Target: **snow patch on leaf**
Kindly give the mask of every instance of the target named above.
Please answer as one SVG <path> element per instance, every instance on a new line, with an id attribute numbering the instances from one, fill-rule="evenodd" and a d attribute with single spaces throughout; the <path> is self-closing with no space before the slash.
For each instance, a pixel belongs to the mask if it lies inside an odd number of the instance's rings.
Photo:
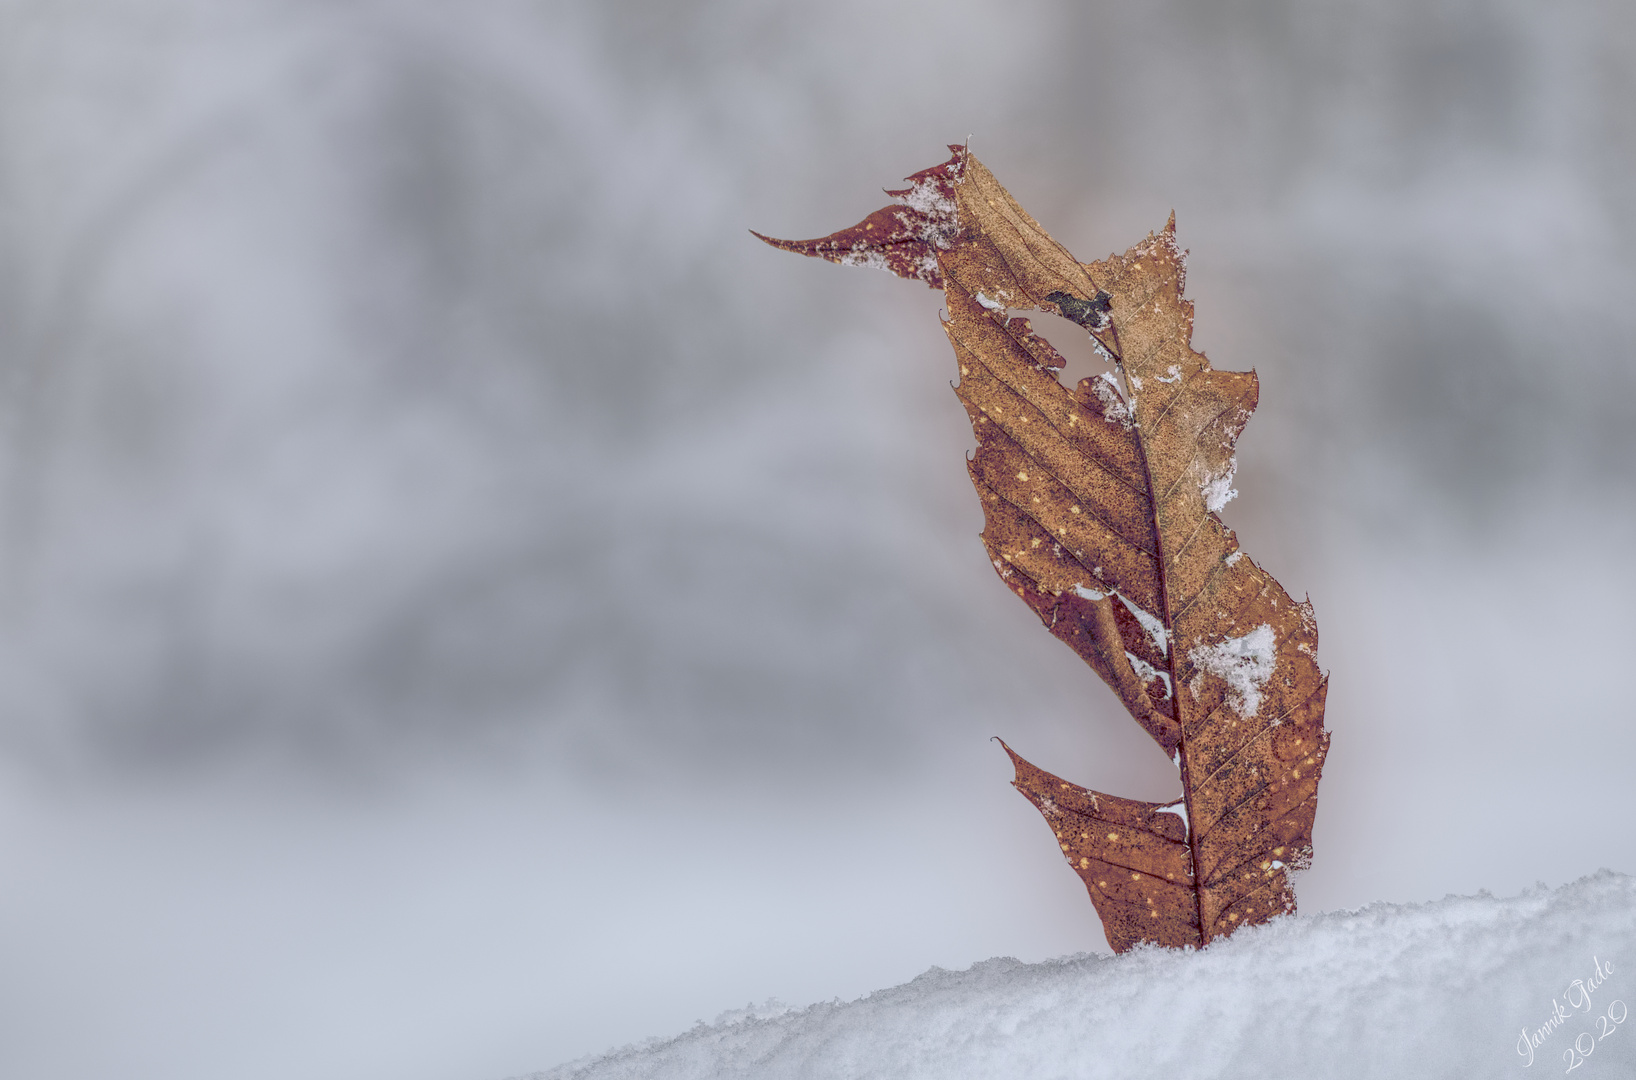
<path id="1" fill-rule="evenodd" d="M 1180 817 L 1185 827 L 1191 830 L 1184 798 L 1178 800 L 1173 804 L 1161 807 L 1156 812 L 1173 814 Z"/>
<path id="2" fill-rule="evenodd" d="M 905 209 L 895 215 L 905 226 L 918 229 L 921 241 L 934 248 L 948 251 L 959 230 L 959 217 L 955 187 L 964 181 L 967 150 L 954 144 L 952 158 L 942 165 L 919 172 L 908 178 L 910 187 L 888 191 Z M 928 254 L 934 266 L 936 256 Z"/>
<path id="3" fill-rule="evenodd" d="M 1213 513 L 1218 513 L 1239 493 L 1230 486 L 1236 471 L 1237 464 L 1236 455 L 1231 457 L 1225 470 L 1218 474 L 1211 474 L 1207 476 L 1201 488 L 1207 510 Z"/>
<path id="4" fill-rule="evenodd" d="M 952 175 L 954 171 L 953 162 L 943 167 L 951 173 L 951 178 L 947 180 L 934 174 L 918 180 L 897 196 L 902 204 L 917 212 L 950 225 L 954 223 L 957 212 L 957 204 L 952 192 L 951 183 L 958 182 L 959 177 Z M 942 242 L 938 246 L 947 247 L 947 242 Z"/>
<path id="5" fill-rule="evenodd" d="M 1197 700 L 1204 674 L 1213 674 L 1227 683 L 1227 702 L 1242 718 L 1256 717 L 1261 701 L 1263 688 L 1274 672 L 1277 660 L 1275 635 L 1270 625 L 1264 623 L 1247 634 L 1237 637 L 1229 637 L 1216 645 L 1196 647 L 1188 652 L 1189 660 L 1200 670 L 1189 683 L 1190 692 Z"/>
<path id="6" fill-rule="evenodd" d="M 1117 597 L 1142 627 L 1161 656 L 1168 656 L 1169 631 L 1159 618 L 1131 601 L 1115 588 L 1100 591 L 1077 584 L 1073 590 L 1076 595 L 1089 601 L 1100 601 L 1110 595 Z M 1133 667 L 1137 662 L 1152 670 L 1150 666 L 1133 657 Z M 1146 680 L 1152 676 L 1141 676 Z M 1141 675 L 1141 668 L 1136 671 Z M 1100 572 L 1100 566 L 1095 572 Z"/>
<path id="7" fill-rule="evenodd" d="M 1125 654 L 1135 674 L 1145 683 L 1151 682 L 1156 678 L 1163 681 L 1165 689 L 1165 699 L 1168 700 L 1174 695 L 1169 674 L 1156 668 L 1144 660 L 1126 650 Z"/>
<path id="8" fill-rule="evenodd" d="M 1131 614 L 1145 630 L 1157 650 L 1164 656 L 1168 656 L 1169 632 L 1160 619 L 1134 603 L 1115 590 L 1115 593 Z"/>
<path id="9" fill-rule="evenodd" d="M 1102 416 L 1104 420 L 1118 424 L 1126 430 L 1130 430 L 1132 426 L 1132 415 L 1113 374 L 1108 372 L 1103 372 L 1090 381 L 1090 389 L 1102 406 Z"/>
<path id="10" fill-rule="evenodd" d="M 892 271 L 883 253 L 878 250 L 873 250 L 861 241 L 850 251 L 838 256 L 835 261 L 840 265 L 861 267 Z"/>

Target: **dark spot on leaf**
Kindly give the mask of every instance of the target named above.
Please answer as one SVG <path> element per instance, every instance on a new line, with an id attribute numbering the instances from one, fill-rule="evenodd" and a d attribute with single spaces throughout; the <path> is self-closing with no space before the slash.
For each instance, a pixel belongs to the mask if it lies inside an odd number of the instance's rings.
<path id="1" fill-rule="evenodd" d="M 1077 324 L 1093 329 L 1098 329 L 1105 325 L 1110 309 L 1111 294 L 1100 289 L 1091 300 L 1083 300 L 1061 291 L 1052 292 L 1046 296 L 1046 300 L 1057 305 L 1062 315 Z"/>

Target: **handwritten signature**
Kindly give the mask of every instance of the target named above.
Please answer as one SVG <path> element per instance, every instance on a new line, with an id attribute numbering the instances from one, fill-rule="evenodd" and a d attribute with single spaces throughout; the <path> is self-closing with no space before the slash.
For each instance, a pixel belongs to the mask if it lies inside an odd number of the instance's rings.
<path id="1" fill-rule="evenodd" d="M 1531 1032 L 1524 1028 L 1517 1042 L 1517 1053 L 1524 1058 L 1524 1068 L 1534 1064 L 1536 1052 L 1557 1029 L 1568 1023 L 1575 1013 L 1590 1013 L 1593 1003 L 1593 995 L 1608 979 L 1614 969 L 1611 961 L 1604 962 L 1593 956 L 1593 973 L 1589 979 L 1574 979 L 1561 996 L 1566 1000 L 1567 1008 L 1556 997 L 1552 998 L 1550 1014 L 1545 1022 Z M 1606 1039 L 1628 1018 L 1628 1010 L 1623 1001 L 1613 999 L 1602 1013 L 1593 1019 L 1598 1032 L 1583 1031 L 1576 1036 L 1571 1047 L 1564 1051 L 1563 1058 L 1568 1064 L 1565 1073 L 1577 1068 L 1593 1053 L 1599 1039 Z"/>

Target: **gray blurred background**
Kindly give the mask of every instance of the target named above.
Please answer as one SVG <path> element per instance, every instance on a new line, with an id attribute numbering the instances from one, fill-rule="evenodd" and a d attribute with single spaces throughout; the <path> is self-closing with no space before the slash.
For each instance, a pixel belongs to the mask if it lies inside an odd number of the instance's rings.
<path id="1" fill-rule="evenodd" d="M 998 954 L 1033 959 L 1106 947 L 1092 910 L 989 735 L 1076 781 L 1133 797 L 1170 798 L 1175 772 L 1100 683 L 993 578 L 961 458 L 971 443 L 933 293 L 915 284 L 772 252 L 745 230 L 806 238 L 851 224 L 886 201 L 879 191 L 963 142 L 1081 259 L 1125 249 L 1176 210 L 1202 347 L 1218 367 L 1260 371 L 1262 402 L 1240 445 L 1239 498 L 1224 514 L 1249 552 L 1319 613 L 1333 733 L 1303 911 L 1563 883 L 1605 866 L 1636 871 L 1630 822 L 1636 581 L 1636 9 L 1623 0 L 1070 3 L 437 2 L 0 0 L 0 1074 L 23 1078 L 480 1080 L 524 1072 L 756 1003 L 847 997 Z"/>

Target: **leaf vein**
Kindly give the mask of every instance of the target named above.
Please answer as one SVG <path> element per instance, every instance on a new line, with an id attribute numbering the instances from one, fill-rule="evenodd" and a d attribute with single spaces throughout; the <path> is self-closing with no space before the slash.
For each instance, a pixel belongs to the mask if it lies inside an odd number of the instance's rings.
<path id="1" fill-rule="evenodd" d="M 1123 475 L 1122 468 L 1093 443 L 1088 446 L 1070 436 L 1068 431 L 1061 427 L 1015 383 L 1010 380 L 981 358 L 981 353 L 961 338 L 955 329 L 949 333 L 971 356 L 972 361 L 989 373 L 995 382 L 1009 391 L 1018 400 L 1038 414 L 1045 426 L 1056 433 L 1075 451 L 1096 465 L 1118 483 L 1135 495 L 1146 501 L 1147 493 Z M 1071 398 L 1071 394 L 1058 383 L 1056 387 Z"/>

